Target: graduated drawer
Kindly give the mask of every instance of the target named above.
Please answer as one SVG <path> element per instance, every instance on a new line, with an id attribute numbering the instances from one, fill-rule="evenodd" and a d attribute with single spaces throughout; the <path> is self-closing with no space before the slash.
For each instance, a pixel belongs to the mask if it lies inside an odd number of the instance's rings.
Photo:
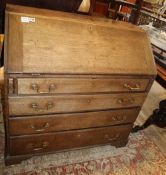
<path id="1" fill-rule="evenodd" d="M 107 143 L 113 144 L 113 145 L 119 141 L 126 140 L 130 132 L 132 126 L 130 125 L 123 125 L 119 126 L 116 126 L 100 128 L 92 129 L 76 130 L 65 132 L 59 132 L 47 134 L 41 134 L 29 136 L 19 136 L 11 137 L 10 142 L 10 155 L 28 154 L 42 152 L 48 152 L 67 149 L 84 147 L 94 145 L 109 144 Z"/>
<path id="2" fill-rule="evenodd" d="M 124 79 L 116 77 L 117 78 L 18 78 L 16 88 L 17 86 L 17 93 L 20 94 L 44 94 L 51 93 L 49 94 L 56 93 L 83 93 L 102 92 L 118 92 L 141 91 L 145 91 L 150 80 L 146 79 L 132 79 L 128 78 Z"/>
<path id="3" fill-rule="evenodd" d="M 46 115 L 42 116 L 22 117 L 13 117 L 9 119 L 9 131 L 11 135 L 16 135 L 31 134 L 48 132 L 59 131 L 75 129 L 79 129 L 95 127 L 99 127 L 112 125 L 126 123 L 130 123 L 134 122 L 139 112 L 139 108 L 135 108 L 133 109 L 112 110 L 108 111 L 93 112 L 79 113 L 66 114 Z"/>
<path id="4" fill-rule="evenodd" d="M 67 95 L 45 96 L 10 96 L 9 99 L 9 115 L 22 115 L 45 114 L 58 113 L 77 112 L 101 110 L 107 109 L 120 108 L 133 107 L 142 106 L 146 96 L 146 94 L 142 93 L 128 93 L 124 94 L 111 94 L 79 95 Z"/>

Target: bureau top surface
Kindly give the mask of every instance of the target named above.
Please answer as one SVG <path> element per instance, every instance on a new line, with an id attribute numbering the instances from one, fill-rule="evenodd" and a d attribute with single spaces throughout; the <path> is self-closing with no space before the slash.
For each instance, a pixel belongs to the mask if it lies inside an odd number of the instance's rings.
<path id="1" fill-rule="evenodd" d="M 92 17 L 47 10 L 20 6 L 8 5 L 6 12 L 6 20 L 5 29 L 6 33 L 5 56 L 5 66 L 6 72 L 13 73 L 55 73 L 62 74 L 60 73 L 73 74 L 109 74 L 154 75 L 156 74 L 152 52 L 148 37 L 146 32 L 131 24 L 109 20 L 109 19 L 96 18 Z"/>

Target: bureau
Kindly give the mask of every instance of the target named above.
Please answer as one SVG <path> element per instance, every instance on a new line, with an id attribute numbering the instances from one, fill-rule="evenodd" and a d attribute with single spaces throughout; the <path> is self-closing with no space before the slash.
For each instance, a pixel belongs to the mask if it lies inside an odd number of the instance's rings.
<path id="1" fill-rule="evenodd" d="M 92 17 L 79 15 L 20 6 L 8 5 L 6 10 L 5 27 L 5 93 L 4 112 L 6 135 L 6 152 L 5 154 L 6 164 L 14 164 L 32 156 L 60 151 L 99 145 L 110 144 L 117 147 L 124 146 L 127 142 L 131 129 L 136 118 L 155 78 L 156 72 L 151 49 L 147 35 L 144 31 L 133 25 L 127 23 Z"/>

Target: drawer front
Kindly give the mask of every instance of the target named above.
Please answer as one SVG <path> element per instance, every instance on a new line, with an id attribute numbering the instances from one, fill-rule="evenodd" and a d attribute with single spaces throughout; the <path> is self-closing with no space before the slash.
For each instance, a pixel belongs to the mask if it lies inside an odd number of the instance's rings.
<path id="1" fill-rule="evenodd" d="M 82 113 L 64 114 L 50 115 L 52 116 L 46 115 L 42 116 L 22 117 L 13 117 L 9 119 L 9 131 L 11 135 L 16 135 L 31 134 L 48 132 L 59 131 L 75 129 L 79 129 L 95 127 L 99 127 L 112 125 L 126 123 L 130 123 L 134 122 L 138 114 L 140 109 L 136 108 L 134 109 L 110 110 L 111 111 L 90 112 Z"/>
<path id="2" fill-rule="evenodd" d="M 10 154 L 12 155 L 27 154 L 43 152 L 48 152 L 67 149 L 75 148 L 84 147 L 92 145 L 110 144 L 112 143 L 113 145 L 118 141 L 122 140 L 126 140 L 130 132 L 132 125 L 120 125 L 122 126 L 118 126 L 99 128 L 93 129 L 79 130 L 64 132 L 60 132 L 48 134 L 35 135 L 31 136 L 11 137 L 10 142 Z"/>
<path id="3" fill-rule="evenodd" d="M 140 106 L 142 105 L 146 96 L 146 94 L 142 93 L 132 93 L 128 94 L 109 94 L 87 95 L 67 95 L 45 96 L 28 96 L 30 97 L 22 96 L 17 97 L 13 96 L 9 96 L 9 115 L 24 115 L 43 114 L 60 113 L 84 111 L 89 111 L 100 110 L 118 108 L 135 107 Z"/>
<path id="4" fill-rule="evenodd" d="M 56 93 L 80 93 L 101 92 L 120 92 L 141 91 L 145 91 L 149 81 L 148 79 L 131 79 L 109 78 L 105 79 L 97 78 L 81 78 L 77 79 L 71 78 L 18 78 L 17 81 L 18 85 L 17 83 L 18 91 L 17 89 L 18 94 L 44 94 L 51 93 L 49 94 Z"/>

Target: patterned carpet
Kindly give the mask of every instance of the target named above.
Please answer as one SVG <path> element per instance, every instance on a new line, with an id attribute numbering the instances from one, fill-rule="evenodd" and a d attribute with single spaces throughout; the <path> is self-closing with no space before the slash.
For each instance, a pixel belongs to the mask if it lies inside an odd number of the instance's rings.
<path id="1" fill-rule="evenodd" d="M 63 175 L 166 175 L 166 158 L 164 155 L 154 142 L 147 136 L 144 131 L 136 134 L 131 134 L 127 146 L 122 148 L 116 148 L 109 145 L 105 146 L 98 147 L 67 152 L 60 153 L 34 157 L 26 161 L 24 161 L 20 164 L 6 167 L 5 168 L 3 160 L 4 144 L 4 137 L 3 128 L 1 124 L 0 141 L 0 175 Z"/>

